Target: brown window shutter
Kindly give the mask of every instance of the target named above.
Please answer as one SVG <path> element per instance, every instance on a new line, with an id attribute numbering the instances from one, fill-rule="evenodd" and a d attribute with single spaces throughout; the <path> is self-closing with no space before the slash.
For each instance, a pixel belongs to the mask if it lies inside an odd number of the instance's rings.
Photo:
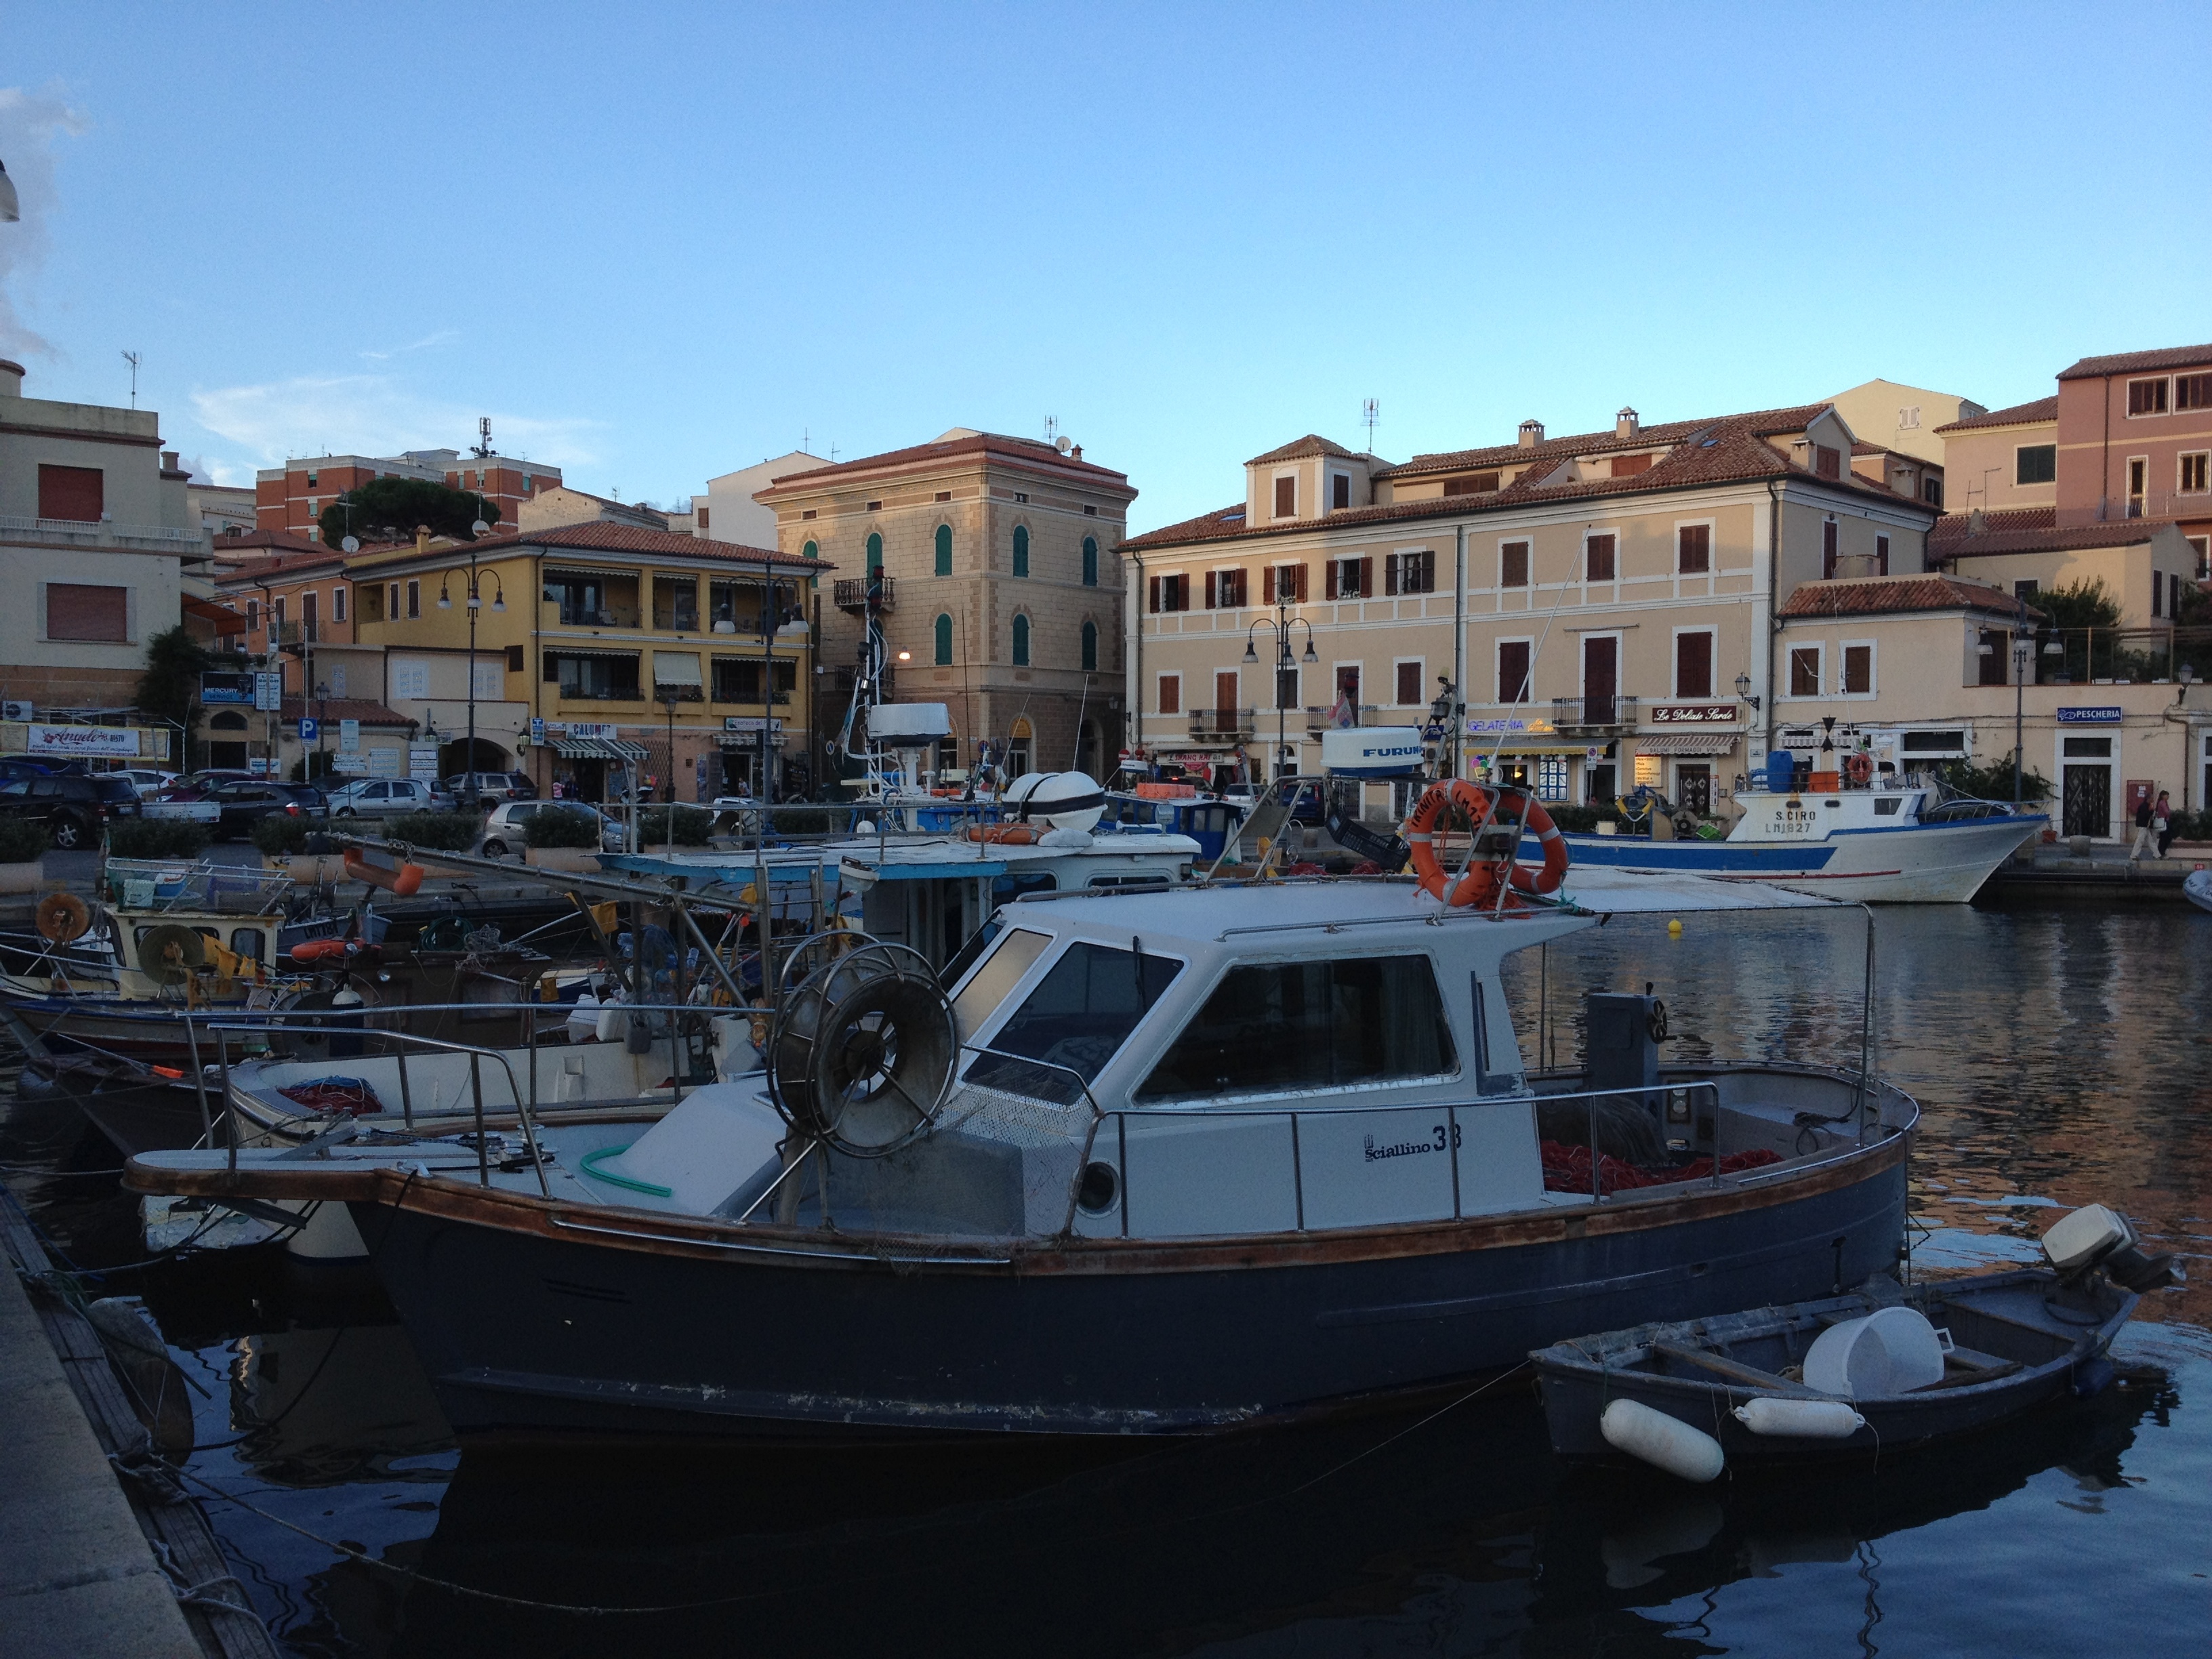
<path id="1" fill-rule="evenodd" d="M 1303 604 L 1308 599 L 1308 584 L 1307 566 L 1302 562 L 1292 568 L 1295 572 L 1296 602 Z"/>
<path id="2" fill-rule="evenodd" d="M 1158 613 L 1161 609 L 1161 578 L 1156 575 L 1149 578 L 1149 611 L 1152 613 Z"/>
<path id="3" fill-rule="evenodd" d="M 1394 554 L 1385 556 L 1385 596 L 1395 596 L 1400 592 L 1400 555 Z"/>
<path id="4" fill-rule="evenodd" d="M 1272 605 L 1276 602 L 1276 567 L 1269 566 L 1263 568 L 1263 604 Z"/>
<path id="5" fill-rule="evenodd" d="M 1530 647 L 1527 641 L 1502 642 L 1498 648 L 1498 701 L 1504 704 L 1516 703 L 1522 699 L 1528 677 Z"/>
<path id="6" fill-rule="evenodd" d="M 1375 594 L 1374 581 L 1374 560 L 1370 555 L 1361 558 L 1359 574 L 1359 587 L 1362 597 L 1371 597 Z"/>
<path id="7" fill-rule="evenodd" d="M 1217 573 L 1209 570 L 1205 576 L 1205 605 L 1207 609 L 1217 609 Z"/>
<path id="8" fill-rule="evenodd" d="M 1711 696 L 1711 693 L 1712 635 L 1699 632 L 1678 635 L 1676 641 L 1677 656 L 1675 695 L 1683 698 Z"/>
<path id="9" fill-rule="evenodd" d="M 1325 562 L 1325 599 L 1333 600 L 1338 597 L 1338 565 L 1336 561 L 1331 560 Z"/>
<path id="10" fill-rule="evenodd" d="M 525 647 L 520 645 L 514 645 L 506 648 L 507 672 L 521 673 L 525 669 Z"/>
<path id="11" fill-rule="evenodd" d="M 1181 713 L 1180 698 L 1180 677 L 1176 675 L 1164 675 L 1159 680 L 1159 712 L 1164 714 L 1173 714 Z"/>
<path id="12" fill-rule="evenodd" d="M 46 637 L 52 640 L 117 642 L 127 642 L 127 588 L 118 586 L 50 583 L 46 585 Z"/>
<path id="13" fill-rule="evenodd" d="M 1876 540 L 1876 553 L 1877 575 L 1887 576 L 1889 573 L 1890 538 L 1887 536 L 1877 536 Z"/>
<path id="14" fill-rule="evenodd" d="M 104 473 L 100 469 L 41 464 L 38 468 L 39 518 L 69 521 L 97 522 L 104 513 Z"/>
<path id="15" fill-rule="evenodd" d="M 546 653 L 541 659 L 541 680 L 547 684 L 557 684 L 560 678 L 559 660 L 552 653 Z"/>
<path id="16" fill-rule="evenodd" d="M 1274 518 L 1285 519 L 1294 517 L 1296 513 L 1296 480 L 1293 476 L 1276 479 L 1274 484 Z"/>

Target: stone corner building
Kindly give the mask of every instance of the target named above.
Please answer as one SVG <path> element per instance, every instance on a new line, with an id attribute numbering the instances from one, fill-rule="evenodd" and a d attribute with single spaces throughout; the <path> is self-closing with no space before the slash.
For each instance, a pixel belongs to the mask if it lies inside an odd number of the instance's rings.
<path id="1" fill-rule="evenodd" d="M 836 563 L 835 615 L 824 617 L 821 722 L 827 732 L 841 726 L 861 642 L 870 585 L 880 577 L 880 622 L 890 660 L 891 701 L 944 702 L 951 709 L 957 754 L 940 757 L 940 764 L 971 766 L 987 740 L 1013 769 L 1110 769 L 1121 730 L 1123 580 L 1116 548 L 1125 537 L 1127 508 L 1136 495 L 1124 475 L 1084 460 L 1081 449 L 956 428 L 933 442 L 778 477 L 754 497 L 775 514 L 779 550 Z"/>

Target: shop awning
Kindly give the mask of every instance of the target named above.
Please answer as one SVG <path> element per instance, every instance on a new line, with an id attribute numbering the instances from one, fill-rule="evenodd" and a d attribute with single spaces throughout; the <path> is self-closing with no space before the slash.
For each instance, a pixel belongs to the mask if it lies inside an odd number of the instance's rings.
<path id="1" fill-rule="evenodd" d="M 646 760 L 647 752 L 644 745 L 629 740 L 599 738 L 562 738 L 554 739 L 552 745 L 556 754 L 565 758 L 578 759 L 615 760 L 635 763 Z"/>
<path id="2" fill-rule="evenodd" d="M 1680 732 L 1636 737 L 1632 740 L 1638 754 L 1680 757 L 1712 757 L 1729 754 L 1736 747 L 1740 733 L 1731 732 Z"/>
<path id="3" fill-rule="evenodd" d="M 657 651 L 653 652 L 653 678 L 656 684 L 699 686 L 702 684 L 699 655 L 695 652 Z"/>
<path id="4" fill-rule="evenodd" d="M 640 653 L 636 649 L 624 650 L 574 646 L 563 643 L 545 647 L 545 654 L 551 657 L 581 657 L 626 661 L 634 664 L 638 661 Z"/>
<path id="5" fill-rule="evenodd" d="M 1601 750 L 1605 745 L 1580 743 L 1537 742 L 1509 738 L 1498 752 L 1502 759 L 1554 756 L 1584 757 L 1593 746 Z M 1493 751 L 1490 743 L 1470 742 L 1467 746 L 1468 756 L 1486 762 Z"/>

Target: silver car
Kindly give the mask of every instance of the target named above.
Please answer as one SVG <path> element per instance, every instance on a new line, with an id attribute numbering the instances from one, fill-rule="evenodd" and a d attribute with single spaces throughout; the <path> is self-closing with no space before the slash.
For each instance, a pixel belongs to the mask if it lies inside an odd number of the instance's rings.
<path id="1" fill-rule="evenodd" d="M 425 781 L 357 779 L 330 792 L 327 799 L 331 817 L 386 817 L 414 812 L 450 811 L 454 805 L 451 797 Z"/>
<path id="2" fill-rule="evenodd" d="M 609 853 L 623 851 L 623 824 L 585 804 L 565 800 L 503 801 L 490 811 L 476 850 L 486 857 L 520 856 L 527 851 L 526 819 L 539 811 L 569 811 L 584 812 L 597 819 L 601 827 L 600 850 Z"/>

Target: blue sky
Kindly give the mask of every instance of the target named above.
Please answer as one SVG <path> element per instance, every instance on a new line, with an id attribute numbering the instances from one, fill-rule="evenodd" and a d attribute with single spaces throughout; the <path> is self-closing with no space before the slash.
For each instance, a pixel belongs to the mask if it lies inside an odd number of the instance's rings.
<path id="1" fill-rule="evenodd" d="M 1624 402 L 1656 421 L 1796 403 L 1882 375 L 2002 404 L 2039 396 L 2075 356 L 2212 339 L 2212 131 L 2177 68 L 2207 46 L 2207 9 L 2033 7 L 1219 6 L 19 7 L 0 58 L 0 155 L 23 192 L 25 223 L 0 227 L 0 351 L 29 365 L 31 395 L 124 402 L 130 348 L 169 443 L 230 483 L 284 455 L 466 444 L 485 413 L 503 450 L 560 464 L 580 487 L 668 502 L 725 471 L 800 446 L 848 459 L 966 425 L 1041 436 L 1046 417 L 1138 486 L 1138 530 L 1233 500 L 1244 458 L 1312 429 L 1358 447 L 1361 400 L 1377 398 L 1385 456 L 1504 441 L 1530 415 L 1557 433 L 1604 426 Z"/>

